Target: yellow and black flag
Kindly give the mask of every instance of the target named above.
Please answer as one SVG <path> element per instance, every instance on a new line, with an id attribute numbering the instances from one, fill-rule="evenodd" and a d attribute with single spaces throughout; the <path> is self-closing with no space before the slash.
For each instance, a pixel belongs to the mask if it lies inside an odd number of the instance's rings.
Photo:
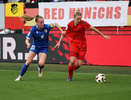
<path id="1" fill-rule="evenodd" d="M 5 17 L 18 17 L 24 14 L 24 3 L 6 3 L 5 6 Z"/>

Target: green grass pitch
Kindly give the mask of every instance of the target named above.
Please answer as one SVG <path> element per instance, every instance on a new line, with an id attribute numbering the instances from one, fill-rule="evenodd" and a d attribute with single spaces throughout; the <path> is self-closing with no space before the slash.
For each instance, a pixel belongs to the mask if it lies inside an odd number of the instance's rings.
<path id="1" fill-rule="evenodd" d="M 42 78 L 38 78 L 37 68 L 37 64 L 34 63 L 30 65 L 29 69 L 28 70 L 25 74 L 20 82 L 16 82 L 14 81 L 18 76 L 20 72 L 21 68 L 23 64 L 21 63 L 0 63 L 0 100 L 131 100 L 131 68 L 129 67 L 121 67 L 101 66 L 92 66 L 82 65 L 82 66 L 79 70 L 75 71 L 74 72 L 73 78 L 71 82 L 66 82 L 66 80 L 68 76 L 67 69 L 67 65 L 55 64 L 46 64 L 44 69 L 43 70 L 43 76 Z M 105 83 L 99 84 L 95 82 L 95 76 L 99 73 L 103 73 L 106 75 L 107 79 Z"/>

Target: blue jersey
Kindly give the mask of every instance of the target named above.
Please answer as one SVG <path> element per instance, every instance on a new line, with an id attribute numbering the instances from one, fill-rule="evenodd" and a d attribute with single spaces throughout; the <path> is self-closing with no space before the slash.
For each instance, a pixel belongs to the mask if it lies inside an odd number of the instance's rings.
<path id="1" fill-rule="evenodd" d="M 39 48 L 42 47 L 48 47 L 49 43 L 49 38 L 48 40 L 49 36 L 49 32 L 53 27 L 54 29 L 54 24 L 44 24 L 44 26 L 42 30 L 39 30 L 37 27 L 37 25 L 33 26 L 30 31 L 26 37 L 26 38 L 30 39 L 33 35 L 34 40 L 32 44 L 33 45 L 34 45 Z"/>

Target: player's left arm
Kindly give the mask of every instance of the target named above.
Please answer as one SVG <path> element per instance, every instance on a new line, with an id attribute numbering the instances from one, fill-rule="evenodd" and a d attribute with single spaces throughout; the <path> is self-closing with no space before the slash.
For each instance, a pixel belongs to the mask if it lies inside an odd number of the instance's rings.
<path id="1" fill-rule="evenodd" d="M 49 29 L 53 29 L 55 27 L 59 29 L 62 33 L 62 34 L 66 34 L 65 33 L 59 25 L 58 23 L 52 23 L 48 25 L 47 28 Z"/>
<path id="2" fill-rule="evenodd" d="M 110 39 L 112 38 L 108 36 L 101 33 L 99 30 L 92 26 L 89 27 L 89 28 L 102 36 L 106 39 Z"/>

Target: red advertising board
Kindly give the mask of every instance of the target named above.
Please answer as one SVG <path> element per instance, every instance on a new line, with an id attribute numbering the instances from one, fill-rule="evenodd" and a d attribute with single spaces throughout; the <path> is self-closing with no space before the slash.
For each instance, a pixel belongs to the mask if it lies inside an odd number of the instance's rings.
<path id="1" fill-rule="evenodd" d="M 131 66 L 131 35 L 108 35 L 112 38 L 108 40 L 106 40 L 100 36 L 96 35 L 86 35 L 87 41 L 87 52 L 85 57 L 86 61 L 90 63 L 90 64 L 97 65 L 109 65 L 126 66 Z"/>

